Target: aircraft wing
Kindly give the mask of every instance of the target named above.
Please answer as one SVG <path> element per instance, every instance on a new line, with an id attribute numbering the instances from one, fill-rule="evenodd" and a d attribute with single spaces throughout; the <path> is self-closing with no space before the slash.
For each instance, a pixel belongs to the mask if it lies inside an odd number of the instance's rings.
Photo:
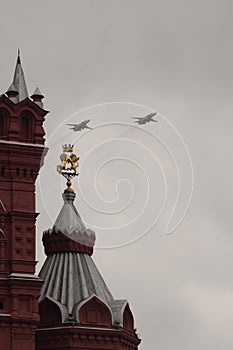
<path id="1" fill-rule="evenodd" d="M 73 126 L 77 126 L 79 124 L 67 124 L 65 125 Z"/>
<path id="2" fill-rule="evenodd" d="M 90 127 L 86 125 L 86 126 L 83 127 L 87 129 L 93 130 L 94 129 Z"/>
<path id="3" fill-rule="evenodd" d="M 139 117 L 132 117 L 133 119 L 142 120 L 145 118 Z"/>

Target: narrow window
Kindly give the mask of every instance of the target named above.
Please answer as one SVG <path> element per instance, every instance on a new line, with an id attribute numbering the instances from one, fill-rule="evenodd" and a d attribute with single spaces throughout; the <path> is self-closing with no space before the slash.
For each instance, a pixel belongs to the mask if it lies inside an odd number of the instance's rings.
<path id="1" fill-rule="evenodd" d="M 7 118 L 5 113 L 1 111 L 0 112 L 0 137 L 6 137 L 7 135 Z"/>
<path id="2" fill-rule="evenodd" d="M 21 138 L 27 140 L 31 139 L 31 128 L 30 117 L 26 115 L 23 115 L 21 119 L 21 125 L 20 129 L 21 133 Z"/>
<path id="3" fill-rule="evenodd" d="M 5 121 L 4 115 L 0 114 L 0 136 L 5 136 L 5 127 L 4 129 L 5 123 L 4 124 Z"/>
<path id="4" fill-rule="evenodd" d="M 4 302 L 0 300 L 0 310 L 3 310 L 4 308 Z"/>

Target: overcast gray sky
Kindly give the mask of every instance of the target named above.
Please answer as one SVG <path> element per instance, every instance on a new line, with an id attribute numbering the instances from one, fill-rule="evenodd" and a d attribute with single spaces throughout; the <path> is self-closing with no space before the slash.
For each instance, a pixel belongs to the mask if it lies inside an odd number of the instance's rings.
<path id="1" fill-rule="evenodd" d="M 50 110 L 45 124 L 47 136 L 51 141 L 51 156 L 56 149 L 53 143 L 68 141 L 65 136 L 73 135 L 62 125 L 64 120 L 75 121 L 77 111 L 98 104 L 116 101 L 139 104 L 156 110 L 170 121 L 181 133 L 191 155 L 195 180 L 193 196 L 190 208 L 182 223 L 172 235 L 165 235 L 165 227 L 171 208 L 169 204 L 157 224 L 143 238 L 122 248 L 96 250 L 94 258 L 115 298 L 128 298 L 135 317 L 137 329 L 142 338 L 141 350 L 181 350 L 232 349 L 233 299 L 233 237 L 232 233 L 233 179 L 232 153 L 233 145 L 232 131 L 233 125 L 233 48 L 232 44 L 233 22 L 233 1 L 198 0 L 194 1 L 113 1 L 109 0 L 61 1 L 39 1 L 1 2 L 1 56 L 0 60 L 1 80 L 1 92 L 5 91 L 11 83 L 18 47 L 22 53 L 22 62 L 30 93 L 38 84 L 45 97 L 45 108 Z M 48 155 L 37 186 L 38 205 L 37 210 L 41 213 L 38 222 L 38 260 L 42 263 L 44 258 L 41 243 L 42 231 L 51 226 L 62 204 L 60 197 L 63 183 L 55 171 L 59 153 L 56 158 Z M 145 193 L 139 185 L 145 180 L 138 168 L 134 172 L 128 165 L 123 173 L 124 164 L 120 163 L 104 170 L 97 185 L 104 199 L 112 200 L 111 188 L 117 183 L 116 173 L 120 171 L 119 178 L 128 176 L 131 182 L 135 181 L 133 206 L 126 215 L 121 217 L 121 223 L 141 210 L 140 201 Z M 146 144 L 160 160 L 168 177 L 168 191 L 170 198 L 174 195 L 173 185 L 177 185 L 169 155 L 158 141 L 151 140 L 139 133 L 134 138 L 141 144 Z M 121 109 L 121 117 L 114 114 L 114 108 L 107 112 L 103 120 L 99 120 L 97 107 L 89 110 L 95 124 L 108 120 L 120 122 L 124 112 L 130 122 L 130 113 L 141 113 L 140 108 L 128 109 L 127 104 Z M 75 203 L 88 226 L 112 223 L 108 215 L 93 213 L 90 219 L 82 198 Z M 86 133 L 79 142 L 80 168 L 91 144 L 91 139 L 105 142 L 104 133 L 97 134 Z M 163 195 L 161 174 L 155 167 L 155 186 L 151 188 L 150 195 L 156 208 Z M 130 129 L 117 127 L 106 131 L 114 138 L 133 138 Z M 121 188 L 124 193 L 122 204 L 131 191 L 128 186 Z M 52 189 L 46 184 L 45 177 L 54 176 Z M 57 138 L 52 133 L 59 124 Z M 95 229 L 97 237 L 102 235 L 101 229 Z M 76 118 L 87 117 L 84 112 Z M 146 219 L 138 225 L 144 225 Z M 80 170 L 80 186 L 82 181 Z"/>

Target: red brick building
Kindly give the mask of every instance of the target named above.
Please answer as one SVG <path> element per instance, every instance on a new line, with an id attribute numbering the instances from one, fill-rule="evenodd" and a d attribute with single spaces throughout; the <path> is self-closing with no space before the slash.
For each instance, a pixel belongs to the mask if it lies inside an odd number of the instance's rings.
<path id="1" fill-rule="evenodd" d="M 52 229 L 44 232 L 43 241 L 47 258 L 38 276 L 35 275 L 35 226 L 37 214 L 35 210 L 35 182 L 47 151 L 44 145 L 44 135 L 43 122 L 47 112 L 43 107 L 43 96 L 37 88 L 30 99 L 29 97 L 22 66 L 18 55 L 13 82 L 7 92 L 0 97 L 0 340 L 1 348 L 5 350 L 50 350 L 54 349 L 67 350 L 75 349 L 80 350 L 104 349 L 119 350 L 137 350 L 140 340 L 135 332 L 133 315 L 126 300 L 115 300 L 105 283 L 92 258 L 93 249 L 95 241 L 95 233 L 85 227 L 79 214 L 74 205 L 75 193 L 67 192 L 63 194 L 64 204 Z"/>
<path id="2" fill-rule="evenodd" d="M 35 275 L 35 226 L 37 214 L 35 210 L 35 182 L 45 154 L 43 122 L 47 112 L 43 107 L 41 94 L 37 88 L 35 92 L 29 99 L 23 71 L 20 60 L 18 55 L 13 81 L 6 93 L 0 96 L 0 338 L 1 348 L 8 350 L 24 349 L 28 350 L 35 349 L 35 332 L 39 321 L 38 306 L 38 298 L 43 281 Z"/>

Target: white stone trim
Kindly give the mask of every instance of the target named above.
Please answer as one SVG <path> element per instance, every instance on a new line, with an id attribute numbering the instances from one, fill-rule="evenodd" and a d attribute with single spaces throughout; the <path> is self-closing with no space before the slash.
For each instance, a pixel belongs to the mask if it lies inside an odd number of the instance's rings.
<path id="1" fill-rule="evenodd" d="M 41 144 L 24 143 L 22 142 L 14 141 L 10 141 L 0 140 L 0 143 L 6 144 L 21 145 L 26 146 L 39 147 L 44 148 L 45 146 Z"/>

